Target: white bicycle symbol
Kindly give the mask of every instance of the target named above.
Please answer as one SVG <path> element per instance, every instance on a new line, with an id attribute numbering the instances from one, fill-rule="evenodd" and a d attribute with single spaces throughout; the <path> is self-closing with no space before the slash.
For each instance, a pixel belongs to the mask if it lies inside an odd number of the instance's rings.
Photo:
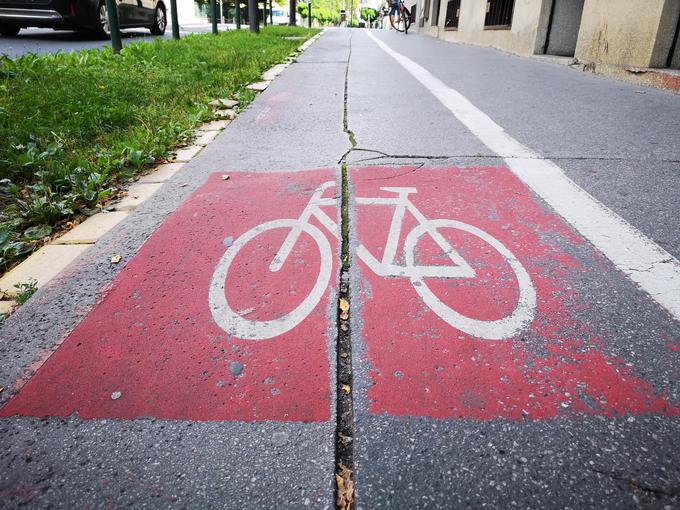
<path id="1" fill-rule="evenodd" d="M 426 305 L 446 323 L 466 333 L 482 339 L 500 339 L 512 337 L 521 331 L 533 321 L 536 304 L 536 293 L 529 275 L 517 258 L 499 241 L 487 233 L 471 225 L 451 219 L 427 219 L 409 199 L 409 195 L 418 192 L 414 187 L 380 187 L 382 191 L 397 193 L 396 197 L 356 198 L 358 205 L 389 205 L 395 208 L 382 260 L 378 260 L 361 244 L 357 249 L 357 255 L 375 274 L 385 277 L 407 277 Z M 336 238 L 340 238 L 338 225 L 320 207 L 337 205 L 334 198 L 323 198 L 324 191 L 336 185 L 333 181 L 325 183 L 315 190 L 309 202 L 298 219 L 279 219 L 263 223 L 244 233 L 226 251 L 217 265 L 209 288 L 209 302 L 214 320 L 225 331 L 239 338 L 257 340 L 272 338 L 290 330 L 303 321 L 319 303 L 330 281 L 332 270 L 332 250 L 328 240 L 321 230 L 310 222 L 312 215 Z M 289 229 L 290 231 L 270 264 L 270 271 L 276 272 L 280 270 L 303 231 L 312 237 L 319 249 L 321 262 L 318 277 L 308 296 L 291 312 L 275 319 L 259 321 L 245 318 L 234 310 L 226 298 L 225 283 L 231 265 L 238 252 L 249 242 L 262 233 L 273 229 Z M 442 302 L 426 284 L 425 278 L 475 278 L 476 272 L 439 232 L 441 228 L 457 229 L 478 237 L 496 250 L 514 272 L 519 288 L 518 303 L 512 313 L 499 320 L 480 320 L 462 315 Z M 417 243 L 424 234 L 429 234 L 454 265 L 418 265 L 415 260 Z M 406 236 L 404 246 L 404 265 L 394 264 L 404 216 L 407 210 L 419 223 Z"/>

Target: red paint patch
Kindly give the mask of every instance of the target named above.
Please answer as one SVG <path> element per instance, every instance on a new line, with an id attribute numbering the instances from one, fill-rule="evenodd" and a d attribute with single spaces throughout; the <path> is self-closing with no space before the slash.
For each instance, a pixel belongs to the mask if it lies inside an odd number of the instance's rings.
<path id="1" fill-rule="evenodd" d="M 393 169 L 370 167 L 350 171 L 356 191 L 358 240 L 377 260 L 383 259 L 395 206 L 362 203 L 361 197 L 395 198 L 396 193 L 380 187 L 416 187 L 418 192 L 408 198 L 428 220 L 446 218 L 463 222 L 491 235 L 513 254 L 529 274 L 536 294 L 534 317 L 528 326 L 508 339 L 483 340 L 446 323 L 418 294 L 409 278 L 377 276 L 365 261 L 359 262 L 364 279 L 362 294 L 365 339 L 373 384 L 368 393 L 372 413 L 402 416 L 427 416 L 439 418 L 512 419 L 547 419 L 576 412 L 607 415 L 650 412 L 676 415 L 680 413 L 622 361 L 603 353 L 603 340 L 593 337 L 574 313 L 584 307 L 572 283 L 582 267 L 564 248 L 583 243 L 560 218 L 539 205 L 530 191 L 506 168 Z M 437 229 L 475 271 L 475 278 L 425 278 L 421 281 L 444 305 L 473 319 L 487 321 L 502 319 L 512 313 L 519 301 L 519 281 L 507 259 L 480 237 L 448 225 Z M 416 263 L 422 265 L 453 264 L 438 245 L 427 234 L 416 243 Z M 404 245 L 408 232 L 418 225 L 414 215 L 406 211 L 394 263 L 405 265 Z M 592 251 L 593 261 L 600 257 Z"/>
<path id="2" fill-rule="evenodd" d="M 676 74 L 670 74 L 666 71 L 665 73 L 661 73 L 657 71 L 655 74 L 660 77 L 661 84 L 662 88 L 673 92 L 677 94 L 680 93 L 680 77 Z"/>
<path id="3" fill-rule="evenodd" d="M 293 329 L 273 339 L 243 340 L 227 333 L 213 320 L 208 297 L 213 271 L 229 245 L 234 246 L 242 234 L 259 224 L 279 218 L 298 218 L 318 185 L 335 179 L 331 170 L 302 173 L 233 175 L 228 182 L 215 175 L 172 215 L 144 245 L 116 279 L 110 291 L 2 411 L 0 415 L 65 416 L 77 411 L 81 418 L 135 418 L 149 416 L 163 419 L 321 421 L 330 419 L 331 395 L 327 338 L 329 298 L 336 276 L 308 317 Z M 233 261 L 226 280 L 226 298 L 238 312 L 254 320 L 273 319 L 291 310 L 313 283 L 321 261 L 310 235 L 303 234 L 278 274 L 269 272 L 269 264 L 287 232 L 282 229 L 267 231 L 243 246 Z M 324 207 L 327 214 L 335 220 L 336 207 Z M 337 242 L 328 234 L 332 253 L 337 253 Z M 338 275 L 334 255 L 332 275 Z M 333 196 L 331 188 L 324 196 Z"/>

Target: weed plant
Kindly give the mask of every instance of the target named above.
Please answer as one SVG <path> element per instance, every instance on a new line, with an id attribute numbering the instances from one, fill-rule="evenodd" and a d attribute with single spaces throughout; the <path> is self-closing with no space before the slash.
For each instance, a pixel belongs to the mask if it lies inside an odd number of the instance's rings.
<path id="1" fill-rule="evenodd" d="M 284 37 L 311 37 L 316 32 L 297 27 L 266 27 L 257 35 L 245 30 L 186 36 L 179 41 L 158 40 L 127 45 L 118 56 L 108 49 L 40 56 L 28 55 L 13 59 L 0 56 L 0 274 L 38 247 L 43 239 L 68 218 L 80 212 L 89 213 L 110 196 L 115 185 L 141 172 L 152 163 L 168 157 L 169 151 L 189 138 L 196 124 L 213 117 L 206 103 L 216 98 L 231 97 L 238 98 L 243 106 L 255 96 L 244 86 L 258 79 L 264 70 L 281 61 L 300 44 L 301 40 L 289 40 Z"/>

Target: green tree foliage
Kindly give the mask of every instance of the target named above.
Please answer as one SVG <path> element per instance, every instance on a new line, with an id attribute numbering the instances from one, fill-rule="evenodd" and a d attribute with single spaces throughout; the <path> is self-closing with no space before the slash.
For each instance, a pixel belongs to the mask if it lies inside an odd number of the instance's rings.
<path id="1" fill-rule="evenodd" d="M 365 7 L 361 9 L 361 17 L 362 19 L 370 22 L 371 21 L 375 21 L 377 18 L 378 14 L 376 10 L 376 9 L 369 7 Z"/>
<path id="2" fill-rule="evenodd" d="M 316 20 L 322 25 L 336 25 L 340 23 L 340 12 L 342 4 L 342 0 L 312 0 L 312 19 Z M 305 0 L 298 0 L 297 8 L 296 11 L 306 20 L 308 16 L 308 6 Z"/>

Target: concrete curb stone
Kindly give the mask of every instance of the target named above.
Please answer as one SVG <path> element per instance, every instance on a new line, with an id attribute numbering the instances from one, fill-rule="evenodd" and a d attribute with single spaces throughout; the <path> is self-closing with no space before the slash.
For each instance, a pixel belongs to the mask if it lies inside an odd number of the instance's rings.
<path id="1" fill-rule="evenodd" d="M 53 244 L 44 246 L 30 256 L 25 261 L 3 276 L 0 280 L 0 290 L 4 292 L 11 293 L 16 291 L 15 285 L 35 280 L 38 287 L 41 287 L 69 265 L 72 261 L 84 252 L 90 245 L 84 244 L 56 245 Z"/>
<path id="2" fill-rule="evenodd" d="M 75 227 L 66 234 L 55 240 L 52 244 L 58 245 L 71 244 L 92 244 L 107 232 L 128 216 L 129 211 L 114 211 L 96 214 Z"/>
<path id="3" fill-rule="evenodd" d="M 115 205 L 115 211 L 121 211 L 130 210 L 135 208 L 145 201 L 159 189 L 164 183 L 139 183 L 131 186 L 128 191 L 128 195 Z"/>

